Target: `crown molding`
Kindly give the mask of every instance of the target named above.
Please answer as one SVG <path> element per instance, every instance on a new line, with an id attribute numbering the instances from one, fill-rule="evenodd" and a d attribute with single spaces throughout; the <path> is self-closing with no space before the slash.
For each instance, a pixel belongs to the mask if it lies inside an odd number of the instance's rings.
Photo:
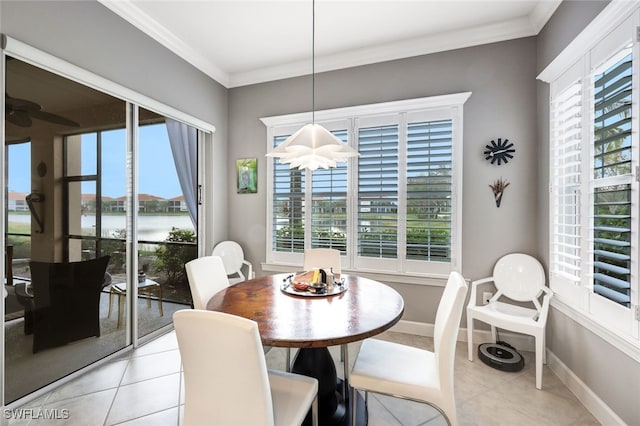
<path id="1" fill-rule="evenodd" d="M 346 51 L 331 55 L 316 57 L 315 72 L 323 72 L 412 57 L 536 35 L 559 5 L 561 0 L 541 1 L 530 15 L 499 23 L 404 40 L 363 49 Z M 227 73 L 211 60 L 197 51 L 145 13 L 130 0 L 97 0 L 103 5 L 195 67 L 227 88 L 237 87 L 306 75 L 311 73 L 311 59 L 257 69 L 245 72 Z"/>
<path id="2" fill-rule="evenodd" d="M 444 51 L 469 47 L 523 37 L 532 36 L 537 34 L 528 17 L 524 17 L 496 24 L 443 33 L 437 35 L 415 38 L 352 51 L 347 51 L 332 55 L 328 55 L 315 58 L 315 69 L 317 73 L 424 55 Z M 311 74 L 311 59 L 247 72 L 231 74 L 229 87 L 236 87 Z"/>
<path id="3" fill-rule="evenodd" d="M 119 16 L 124 19 L 168 49 L 198 69 L 227 88 L 229 84 L 229 75 L 204 56 L 192 48 L 178 37 L 156 21 L 129 0 L 97 0 L 103 5 Z"/>

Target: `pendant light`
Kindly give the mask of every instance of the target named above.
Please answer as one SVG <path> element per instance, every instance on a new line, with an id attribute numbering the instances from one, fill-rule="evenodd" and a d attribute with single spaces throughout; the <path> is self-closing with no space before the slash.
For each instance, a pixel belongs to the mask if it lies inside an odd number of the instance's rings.
<path id="1" fill-rule="evenodd" d="M 290 168 L 307 169 L 313 171 L 319 168 L 333 168 L 337 166 L 337 162 L 345 162 L 350 157 L 359 156 L 358 152 L 342 141 L 329 131 L 315 122 L 315 0 L 313 0 L 312 21 L 312 123 L 307 124 L 290 136 L 266 156 L 271 157 L 277 157 L 282 164 L 289 164 Z"/>

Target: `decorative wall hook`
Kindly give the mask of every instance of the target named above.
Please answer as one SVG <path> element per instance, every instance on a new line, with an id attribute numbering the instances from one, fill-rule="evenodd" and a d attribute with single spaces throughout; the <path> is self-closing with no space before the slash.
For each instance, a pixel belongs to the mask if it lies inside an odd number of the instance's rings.
<path id="1" fill-rule="evenodd" d="M 36 230 L 37 233 L 44 233 L 44 221 L 40 216 L 35 208 L 33 203 L 40 203 L 44 202 L 44 195 L 40 193 L 36 192 L 32 192 L 26 196 L 26 201 L 30 211 L 32 215 L 35 220 L 38 227 Z"/>
<path id="2" fill-rule="evenodd" d="M 494 194 L 496 205 L 499 209 L 501 202 L 505 188 L 511 184 L 505 180 L 501 177 L 492 184 L 488 185 L 492 190 Z"/>

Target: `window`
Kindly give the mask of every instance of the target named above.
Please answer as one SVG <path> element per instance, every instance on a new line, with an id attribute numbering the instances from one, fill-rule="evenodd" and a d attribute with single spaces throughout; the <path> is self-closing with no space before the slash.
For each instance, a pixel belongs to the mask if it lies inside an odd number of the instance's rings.
<path id="1" fill-rule="evenodd" d="M 576 64 L 566 70 L 551 84 L 550 201 L 550 285 L 562 302 L 586 315 L 602 326 L 626 338 L 632 338 L 637 344 L 640 337 L 635 314 L 639 301 L 638 282 L 638 154 L 637 99 L 633 81 L 638 78 L 636 69 L 637 45 L 634 41 L 635 25 L 628 19 L 592 46 Z"/>
<path id="2" fill-rule="evenodd" d="M 301 266 L 304 248 L 333 248 L 341 251 L 343 269 L 401 274 L 444 276 L 460 266 L 460 197 L 462 134 L 462 107 L 470 93 L 459 94 L 315 112 L 316 120 L 343 141 L 358 149 L 359 156 L 332 169 L 319 169 L 313 172 L 289 168 L 275 160 L 268 163 L 268 178 L 271 184 L 268 196 L 268 211 L 272 212 L 267 232 L 267 263 Z M 302 114 L 262 118 L 268 129 L 268 150 L 273 149 L 304 124 L 308 117 Z"/>

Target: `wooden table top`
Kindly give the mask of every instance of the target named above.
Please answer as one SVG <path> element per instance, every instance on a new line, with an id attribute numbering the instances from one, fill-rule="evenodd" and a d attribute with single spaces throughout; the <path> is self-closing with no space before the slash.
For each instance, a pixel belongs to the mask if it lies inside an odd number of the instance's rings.
<path id="1" fill-rule="evenodd" d="M 371 337 L 388 329 L 399 321 L 404 311 L 404 303 L 400 294 L 389 286 L 373 280 L 352 275 L 342 275 L 349 289 L 337 295 L 318 297 L 295 296 L 281 291 L 283 281 L 289 274 L 278 274 L 248 280 L 229 287 L 214 295 L 207 304 L 207 309 L 237 315 L 257 321 L 263 344 L 268 346 L 283 347 L 313 348 L 345 344 Z"/>

